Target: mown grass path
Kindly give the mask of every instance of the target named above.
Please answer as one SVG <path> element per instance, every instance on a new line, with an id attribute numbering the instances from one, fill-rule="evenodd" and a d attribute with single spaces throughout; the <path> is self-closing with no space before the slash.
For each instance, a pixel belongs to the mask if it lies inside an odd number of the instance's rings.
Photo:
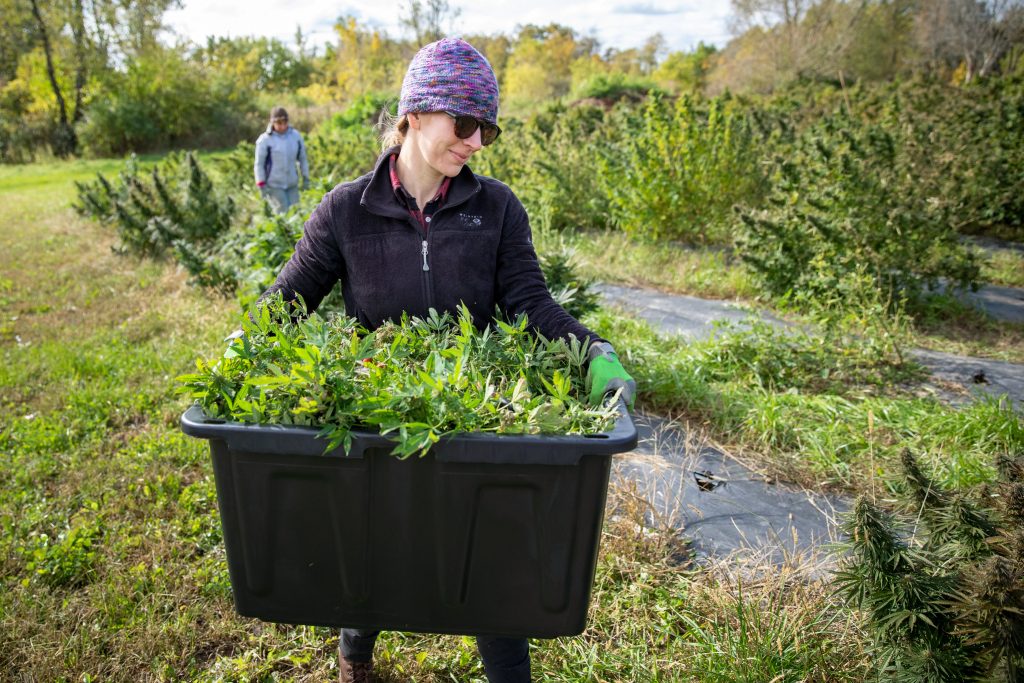
<path id="1" fill-rule="evenodd" d="M 0 672 L 36 680 L 131 680 L 166 677 L 200 664 L 225 642 L 243 636 L 230 622 L 230 603 L 218 559 L 198 560 L 220 533 L 209 525 L 215 500 L 202 445 L 180 436 L 176 424 L 183 402 L 174 395 L 174 377 L 190 368 L 194 355 L 214 353 L 232 306 L 188 286 L 183 275 L 167 265 L 125 258 L 112 253 L 113 233 L 76 216 L 70 207 L 73 180 L 116 169 L 120 161 L 3 168 L 0 178 L 0 294 L 4 302 L 0 333 L 4 364 L 0 372 L 0 448 L 0 522 L 3 530 L 0 569 Z"/>

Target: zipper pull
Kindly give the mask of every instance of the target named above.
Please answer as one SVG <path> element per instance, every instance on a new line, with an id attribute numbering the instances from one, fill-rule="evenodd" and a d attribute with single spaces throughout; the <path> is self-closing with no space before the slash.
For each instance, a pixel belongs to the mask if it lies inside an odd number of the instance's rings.
<path id="1" fill-rule="evenodd" d="M 429 271 L 429 267 L 427 259 L 428 253 L 428 244 L 426 240 L 422 240 L 422 249 L 421 251 L 423 260 L 422 271 Z"/>

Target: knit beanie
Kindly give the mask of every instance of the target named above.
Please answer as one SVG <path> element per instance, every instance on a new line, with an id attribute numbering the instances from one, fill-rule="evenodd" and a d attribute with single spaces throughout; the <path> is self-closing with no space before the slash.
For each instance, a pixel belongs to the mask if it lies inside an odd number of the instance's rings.
<path id="1" fill-rule="evenodd" d="M 445 111 L 462 115 L 468 115 L 489 123 L 496 124 L 498 111 L 498 87 L 494 71 L 485 57 L 466 41 L 456 38 L 445 38 L 422 47 L 413 58 L 403 81 L 398 110 L 398 116 L 412 112 L 426 112 Z"/>

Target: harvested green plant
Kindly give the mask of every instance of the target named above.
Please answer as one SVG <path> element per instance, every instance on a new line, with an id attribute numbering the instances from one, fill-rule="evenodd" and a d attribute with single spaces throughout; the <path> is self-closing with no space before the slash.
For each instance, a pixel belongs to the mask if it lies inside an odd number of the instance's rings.
<path id="1" fill-rule="evenodd" d="M 425 452 L 444 435 L 463 432 L 585 434 L 608 430 L 617 413 L 615 398 L 596 408 L 584 403 L 586 344 L 576 339 L 547 341 L 530 330 L 525 316 L 477 330 L 467 309 L 461 309 L 458 318 L 433 311 L 425 319 L 405 317 L 368 332 L 351 317 L 290 316 L 289 307 L 278 299 L 263 302 L 243 318 L 243 334 L 232 342 L 223 359 L 197 362 L 198 372 L 180 377 L 184 390 L 212 417 L 252 423 L 318 426 L 329 450 L 341 445 L 350 450 L 353 429 L 372 429 L 393 437 L 397 443 L 393 453 L 402 457 Z"/>

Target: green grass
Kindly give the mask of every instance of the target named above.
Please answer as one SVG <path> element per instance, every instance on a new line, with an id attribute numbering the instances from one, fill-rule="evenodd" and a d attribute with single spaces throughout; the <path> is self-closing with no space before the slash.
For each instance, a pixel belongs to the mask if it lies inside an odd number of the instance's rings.
<path id="1" fill-rule="evenodd" d="M 174 265 L 114 255 L 114 229 L 81 220 L 70 209 L 73 181 L 119 170 L 120 161 L 99 161 L 0 168 L 0 265 L 0 352 L 0 634 L 0 671 L 16 680 L 327 680 L 335 677 L 337 634 L 330 629 L 266 624 L 234 615 L 206 444 L 181 435 L 176 423 L 184 404 L 174 393 L 175 377 L 192 369 L 194 358 L 217 355 L 237 316 L 236 305 L 189 286 Z M 899 450 L 913 448 L 943 486 L 964 487 L 991 480 L 995 456 L 1024 449 L 1024 429 L 1019 416 L 995 401 L 976 402 L 959 411 L 912 392 L 921 370 L 899 362 L 891 347 L 855 330 L 786 335 L 766 326 L 720 331 L 717 340 L 693 344 L 656 335 L 647 325 L 611 311 L 589 321 L 620 346 L 624 362 L 641 383 L 640 404 L 663 413 L 682 414 L 708 429 L 715 440 L 764 470 L 820 488 L 883 492 L 896 486 Z M 741 581 L 735 567 L 696 571 L 678 564 L 685 551 L 672 528 L 652 527 L 641 495 L 617 488 L 610 496 L 588 627 L 580 637 L 532 642 L 535 679 L 562 681 L 862 681 L 871 675 L 859 619 L 838 604 L 829 586 L 762 570 Z M 724 297 L 752 297 L 751 285 L 722 254 L 629 244 L 614 235 L 580 235 L 572 243 L 592 274 L 609 274 L 602 279 Z M 378 645 L 377 670 L 385 681 L 482 681 L 483 675 L 472 638 L 388 633 Z"/>
<path id="2" fill-rule="evenodd" d="M 1005 322 L 994 320 L 979 310 L 964 303 L 951 295 L 935 295 L 918 305 L 912 312 L 913 345 L 953 354 L 987 358 L 1024 364 L 1024 323 Z"/>
<path id="3" fill-rule="evenodd" d="M 577 234 L 539 234 L 535 236 L 539 249 L 556 248 L 564 244 L 575 252 L 581 273 L 591 278 L 604 282 L 658 289 L 664 291 L 716 299 L 754 299 L 759 294 L 756 285 L 745 271 L 723 250 L 694 249 L 672 244 L 646 242 L 633 239 L 621 232 L 605 231 L 590 231 Z"/>
<path id="4" fill-rule="evenodd" d="M 999 285 L 1024 288 L 1024 253 L 1007 250 L 1001 250 L 983 256 L 982 277 L 983 281 Z"/>
<path id="5" fill-rule="evenodd" d="M 23 203 L 27 206 L 36 205 L 37 201 L 45 197 L 50 200 L 47 204 L 48 209 L 56 208 L 51 203 L 56 202 L 58 206 L 68 206 L 74 199 L 74 194 L 70 186 L 71 182 L 93 179 L 97 173 L 115 177 L 124 165 L 124 159 L 80 159 L 72 161 L 56 161 L 45 163 L 18 165 L 0 165 L 0 190 L 9 200 L 13 198 L 16 203 Z M 153 155 L 145 155 L 137 158 L 144 166 L 156 162 L 160 157 Z"/>
<path id="6" fill-rule="evenodd" d="M 763 298 L 757 284 L 727 250 L 692 249 L 672 244 L 639 241 L 617 231 L 590 231 L 579 233 L 539 233 L 534 237 L 539 249 L 557 250 L 567 246 L 574 254 L 574 261 L 582 274 L 597 281 L 644 288 L 711 299 L 737 299 L 767 310 L 774 310 L 773 304 Z M 998 321 L 950 296 L 933 296 L 913 309 L 908 344 L 950 353 L 1024 363 L 1024 324 Z M 1011 286 L 1024 286 L 1024 259 L 1001 252 L 984 268 L 982 281 Z M 783 312 L 775 310 L 776 315 L 785 316 Z"/>
<path id="7" fill-rule="evenodd" d="M 996 457 L 1024 451 L 1024 421 L 1006 403 L 995 400 L 978 400 L 959 410 L 932 398 L 919 397 L 911 390 L 923 372 L 910 363 L 901 364 L 891 351 L 873 344 L 870 338 L 847 335 L 830 339 L 815 333 L 781 332 L 765 324 L 753 324 L 751 331 L 725 329 L 714 340 L 692 343 L 679 338 L 658 335 L 648 325 L 621 312 L 606 311 L 587 319 L 597 332 L 610 339 L 627 340 L 619 351 L 625 366 L 638 380 L 640 403 L 660 413 L 681 414 L 709 426 L 715 439 L 760 467 L 813 488 L 836 487 L 856 493 L 893 485 L 900 480 L 899 452 L 910 447 L 933 472 L 938 484 L 959 489 L 993 480 Z"/>
<path id="8" fill-rule="evenodd" d="M 135 680 L 147 676 L 173 678 L 197 651 L 221 641 L 237 627 L 220 625 L 219 615 L 230 615 L 225 571 L 216 553 L 219 531 L 204 448 L 181 435 L 175 424 L 182 405 L 173 395 L 173 377 L 191 366 L 195 353 L 219 347 L 229 306 L 187 286 L 182 275 L 164 265 L 121 258 L 112 254 L 113 235 L 71 213 L 71 181 L 119 167 L 119 162 L 75 162 L 3 169 L 0 178 L 0 218 L 6 227 L 0 256 L 4 310 L 0 339 L 3 361 L 0 373 L 0 450 L 0 527 L 3 531 L 0 559 L 0 671 L 37 680 Z"/>
<path id="9" fill-rule="evenodd" d="M 236 317 L 236 305 L 186 285 L 185 275 L 170 263 L 142 261 L 113 254 L 113 229 L 82 220 L 71 211 L 72 181 L 118 170 L 120 162 L 100 161 L 0 168 L 0 218 L 5 226 L 0 253 L 0 297 L 4 304 L 0 328 L 0 596 L 0 679 L 51 681 L 211 681 L 328 680 L 335 677 L 336 633 L 328 629 L 271 625 L 238 617 L 233 609 L 206 443 L 182 436 L 176 424 L 184 403 L 174 395 L 175 377 L 191 369 L 195 358 L 216 355 Z M 864 680 L 863 639 L 854 620 L 838 611 L 826 585 L 782 592 L 782 579 L 742 589 L 730 576 L 681 569 L 679 540 L 671 530 L 643 528 L 645 511 L 612 491 L 588 630 L 580 637 L 533 642 L 536 679 L 561 681 L 746 680 Z M 386 681 L 483 680 L 471 639 L 391 633 L 381 639 L 377 670 Z M 776 611 L 752 621 L 756 604 Z M 781 649 L 778 660 L 757 661 Z"/>

